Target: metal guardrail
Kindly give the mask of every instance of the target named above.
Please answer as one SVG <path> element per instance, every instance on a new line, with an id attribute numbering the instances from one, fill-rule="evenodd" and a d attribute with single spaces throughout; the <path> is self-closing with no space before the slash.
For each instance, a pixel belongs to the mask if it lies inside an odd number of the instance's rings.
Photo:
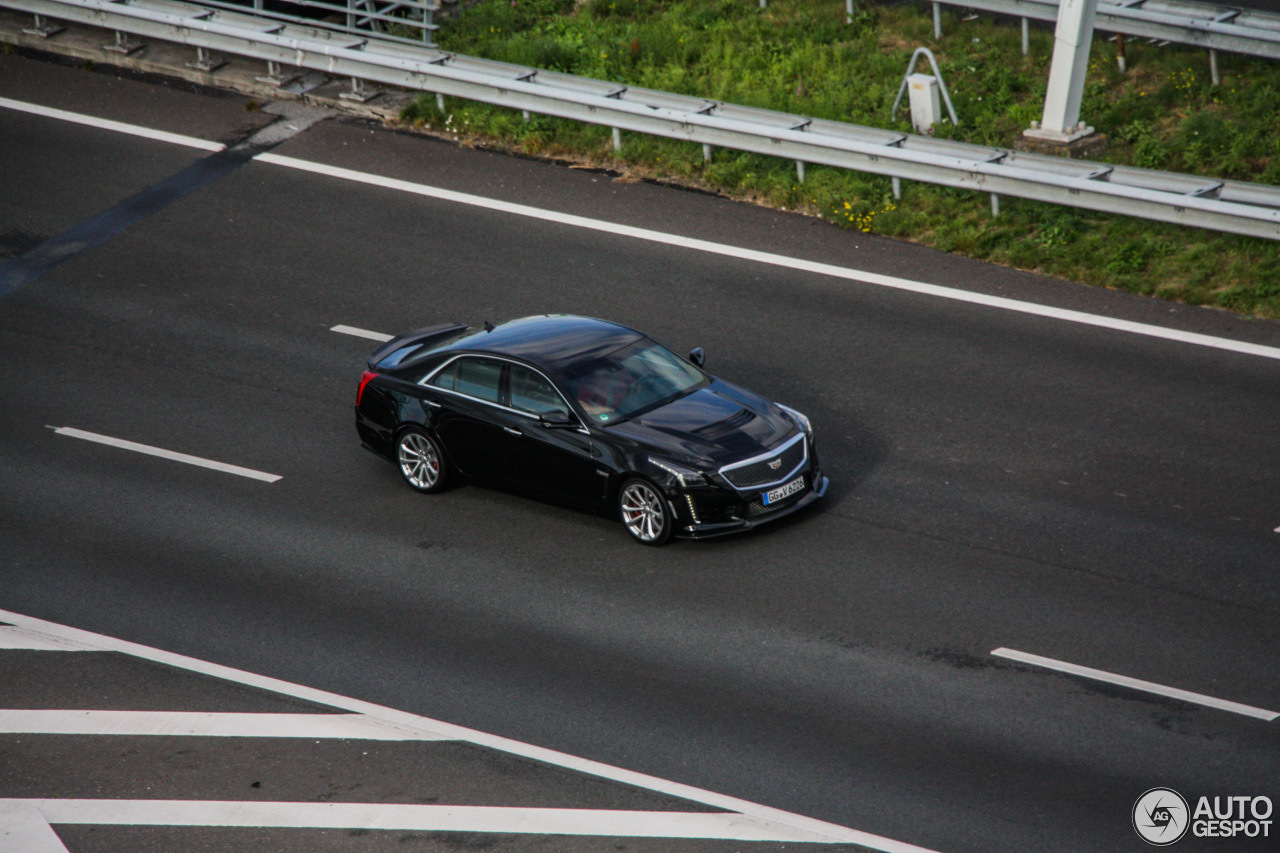
<path id="1" fill-rule="evenodd" d="M 1094 25 L 1096 30 L 1272 59 L 1280 59 L 1280 13 L 1232 8 L 1186 0 L 1121 0 L 1121 2 L 1098 2 Z M 931 0 L 934 10 L 935 36 L 941 37 L 941 25 L 937 10 L 941 4 L 1040 21 L 1057 22 L 1059 0 Z"/>
<path id="2" fill-rule="evenodd" d="M 896 194 L 902 179 L 990 193 L 995 212 L 1000 196 L 1017 197 L 1268 239 L 1280 239 L 1280 187 L 1212 179 L 972 145 L 729 104 L 370 39 L 358 39 L 309 27 L 276 23 L 172 0 L 0 0 L 1 6 L 34 14 L 261 60 L 491 104 L 614 128 L 615 146 L 622 130 L 702 143 L 706 157 L 715 146 L 892 177 Z"/>

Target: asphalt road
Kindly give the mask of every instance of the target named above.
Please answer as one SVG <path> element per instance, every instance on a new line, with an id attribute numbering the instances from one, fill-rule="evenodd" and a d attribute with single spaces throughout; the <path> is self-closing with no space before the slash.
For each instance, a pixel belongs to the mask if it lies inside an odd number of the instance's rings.
<path id="1" fill-rule="evenodd" d="M 1129 824 L 1134 800 L 1157 785 L 1191 796 L 1280 795 L 1280 724 L 1026 666 L 990 654 L 1005 647 L 1276 711 L 1280 644 L 1280 361 L 942 299 L 248 161 L 49 268 L 0 300 L 0 607 L 390 706 L 947 852 L 1147 849 Z M 814 420 L 832 492 L 816 510 L 742 538 L 641 549 L 614 522 L 472 486 L 430 499 L 410 493 L 389 466 L 359 449 L 351 419 L 355 385 L 372 342 L 329 331 L 337 323 L 388 333 L 447 318 L 476 323 L 547 312 L 589 313 L 643 328 L 678 351 L 704 345 L 710 370 L 803 410 Z M 334 117 L 275 147 L 276 154 L 598 219 L 961 289 L 1277 347 L 1280 325 L 1130 297 L 988 266 L 722 199 L 477 151 Z M 206 152 L 0 109 L 0 260 L 14 258 L 108 210 L 210 155 Z M 0 95 L 228 143 L 273 121 L 242 101 L 0 55 Z M 263 483 L 57 435 L 65 426 L 269 472 L 283 479 Z M 1275 850 L 1270 841 L 1184 839 L 1177 850 Z"/>

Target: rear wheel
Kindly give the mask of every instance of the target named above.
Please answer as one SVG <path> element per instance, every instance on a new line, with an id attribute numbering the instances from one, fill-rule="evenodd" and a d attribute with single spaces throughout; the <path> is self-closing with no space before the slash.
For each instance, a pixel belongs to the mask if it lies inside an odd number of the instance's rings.
<path id="1" fill-rule="evenodd" d="M 411 487 L 420 492 L 431 493 L 442 490 L 446 484 L 448 472 L 443 455 L 436 441 L 424 431 L 416 427 L 411 427 L 402 432 L 397 439 L 396 448 L 396 459 L 399 470 L 404 479 Z"/>
<path id="2" fill-rule="evenodd" d="M 656 487 L 646 479 L 634 478 L 625 482 L 619 493 L 618 504 L 620 517 L 631 535 L 642 544 L 656 546 L 666 543 L 671 537 L 673 530 L 673 518 L 668 504 Z"/>

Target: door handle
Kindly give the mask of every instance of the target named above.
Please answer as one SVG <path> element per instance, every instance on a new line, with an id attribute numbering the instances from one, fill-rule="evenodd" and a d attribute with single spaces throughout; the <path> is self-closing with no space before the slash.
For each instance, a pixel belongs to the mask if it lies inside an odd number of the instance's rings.
<path id="1" fill-rule="evenodd" d="M 503 429 L 506 432 L 514 436 L 522 436 L 523 434 L 520 430 L 509 427 L 504 426 Z"/>

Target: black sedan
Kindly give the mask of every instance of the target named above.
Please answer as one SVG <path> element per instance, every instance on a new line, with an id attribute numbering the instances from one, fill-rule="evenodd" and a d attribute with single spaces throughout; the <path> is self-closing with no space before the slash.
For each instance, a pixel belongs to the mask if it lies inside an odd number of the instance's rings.
<path id="1" fill-rule="evenodd" d="M 357 391 L 356 424 L 362 445 L 395 463 L 406 482 L 420 492 L 438 492 L 458 477 L 514 488 L 618 517 L 637 541 L 658 546 L 672 537 L 697 538 L 745 530 L 793 512 L 825 495 L 829 481 L 820 471 L 812 429 L 805 415 L 703 372 L 700 348 L 684 360 L 639 332 L 611 322 L 575 316 L 537 316 L 473 330 L 461 325 L 438 325 L 399 335 L 372 352 Z"/>

